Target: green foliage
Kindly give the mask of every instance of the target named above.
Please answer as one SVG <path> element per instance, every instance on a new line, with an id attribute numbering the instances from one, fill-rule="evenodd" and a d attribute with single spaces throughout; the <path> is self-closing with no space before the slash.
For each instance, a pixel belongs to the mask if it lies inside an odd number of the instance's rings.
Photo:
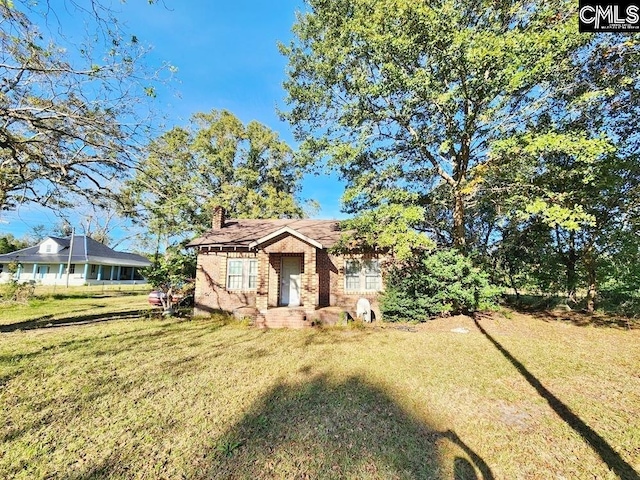
<path id="1" fill-rule="evenodd" d="M 625 35 L 594 37 L 589 49 L 585 50 L 574 60 L 583 67 L 565 83 L 564 93 L 554 98 L 555 108 L 533 118 L 520 132 L 490 145 L 490 162 L 480 176 L 477 194 L 482 209 L 490 213 L 484 218 L 493 223 L 496 238 L 502 237 L 494 252 L 498 266 L 508 266 L 508 284 L 513 286 L 520 281 L 525 290 L 555 294 L 563 290 L 574 306 L 579 300 L 578 291 L 587 291 L 587 309 L 593 310 L 599 298 L 597 292 L 600 285 L 607 290 L 633 292 L 637 285 L 626 266 L 636 264 L 638 248 L 637 232 L 640 215 L 640 165 L 637 154 L 640 143 L 635 120 L 640 114 L 640 101 L 636 94 L 640 61 L 640 42 Z M 613 295 L 623 302 L 621 295 Z"/>
<path id="2" fill-rule="evenodd" d="M 381 298 L 381 310 L 386 321 L 427 321 L 430 317 L 484 310 L 495 306 L 500 290 L 488 283 L 487 275 L 472 265 L 469 259 L 452 248 L 424 253 L 406 261 L 402 264 L 391 268 L 385 282 L 385 290 Z"/>
<path id="3" fill-rule="evenodd" d="M 157 258 L 153 265 L 141 270 L 141 272 L 152 287 L 166 290 L 173 286 L 182 285 L 187 279 L 195 277 L 195 265 L 196 259 L 193 251 L 185 252 L 177 247 L 171 247 L 162 255 Z"/>
<path id="4" fill-rule="evenodd" d="M 608 289 L 606 288 L 600 289 L 599 298 L 598 309 L 609 313 L 613 313 L 627 317 L 636 318 L 640 318 L 640 290 L 637 288 L 631 289 L 623 287 L 616 289 Z"/>
<path id="5" fill-rule="evenodd" d="M 614 255 L 604 255 L 600 257 L 598 267 L 600 289 L 598 293 L 598 309 L 631 317 L 640 317 L 640 246 L 637 238 L 625 238 L 625 242 L 620 245 L 620 250 L 616 250 Z"/>
<path id="6" fill-rule="evenodd" d="M 481 169 L 491 160 L 488 154 L 492 142 L 515 135 L 530 121 L 552 106 L 554 87 L 564 88 L 577 69 L 574 55 L 591 38 L 576 31 L 575 3 L 564 0 L 523 2 L 468 1 L 446 0 L 436 3 L 405 0 L 309 0 L 309 12 L 299 16 L 294 28 L 295 40 L 280 48 L 290 61 L 286 87 L 290 109 L 286 114 L 307 158 L 328 159 L 331 166 L 339 170 L 352 191 L 344 200 L 350 214 L 382 206 L 405 195 L 412 206 L 430 206 L 437 188 L 446 190 L 446 216 L 450 219 L 452 243 L 462 248 L 467 244 L 466 212 L 473 204 Z M 546 144 L 559 141 L 548 137 Z"/>
<path id="7" fill-rule="evenodd" d="M 193 293 L 194 284 L 188 281 L 195 277 L 196 261 L 196 255 L 194 251 L 189 251 L 185 252 L 180 246 L 169 247 L 163 255 L 157 257 L 151 266 L 141 270 L 142 274 L 153 288 L 163 293 L 162 303 L 165 310 L 170 311 L 175 307 L 177 300 Z"/>
<path id="8" fill-rule="evenodd" d="M 7 235 L 0 236 L 0 254 L 8 253 L 25 248 L 28 246 L 26 243 L 16 239 L 13 235 L 9 234 Z"/>
<path id="9" fill-rule="evenodd" d="M 214 205 L 223 205 L 231 218 L 299 218 L 305 214 L 297 195 L 302 177 L 302 166 L 289 146 L 278 137 L 277 133 L 254 120 L 245 125 L 229 111 L 214 111 L 194 115 L 188 128 L 175 127 L 150 143 L 147 149 L 147 156 L 140 165 L 136 177 L 127 184 L 124 195 L 129 204 L 128 214 L 145 223 L 152 231 L 168 236 L 190 236 L 201 233 L 211 227 L 211 216 Z"/>
<path id="10" fill-rule="evenodd" d="M 35 282 L 32 281 L 19 283 L 12 279 L 10 282 L 0 285 L 0 300 L 7 302 L 16 302 L 25 304 L 34 297 L 35 287 Z"/>
<path id="11" fill-rule="evenodd" d="M 389 251 L 398 260 L 403 260 L 412 256 L 415 251 L 433 247 L 433 242 L 425 235 L 416 230 L 416 226 L 424 219 L 423 208 L 393 204 L 387 204 L 379 208 L 365 211 L 355 218 L 341 222 L 341 228 L 349 233 L 345 234 L 333 249 L 337 251 L 348 251 L 355 247 L 366 250 L 374 247 Z"/>
<path id="12" fill-rule="evenodd" d="M 215 449 L 222 455 L 226 457 L 230 457 L 233 456 L 234 452 L 242 446 L 244 442 L 241 440 L 234 437 L 227 437 L 220 440 L 216 445 Z"/>
<path id="13" fill-rule="evenodd" d="M 403 257 L 411 252 L 412 237 L 423 231 L 439 245 L 455 245 L 489 270 L 494 281 L 524 291 L 541 291 L 551 294 L 566 290 L 567 298 L 577 303 L 579 290 L 588 292 L 587 308 L 593 310 L 599 284 L 606 284 L 617 267 L 635 261 L 640 214 L 640 136 L 637 131 L 640 103 L 636 88 L 640 82 L 640 40 L 626 35 L 591 36 L 576 32 L 577 3 L 564 0 L 521 2 L 468 1 L 416 2 L 405 0 L 310 0 L 308 12 L 299 16 L 294 28 L 294 41 L 280 47 L 289 60 L 287 88 L 289 109 L 286 113 L 306 158 L 325 160 L 347 180 L 348 188 L 343 199 L 347 211 L 357 217 L 347 225 L 358 230 L 363 245 L 381 242 Z"/>

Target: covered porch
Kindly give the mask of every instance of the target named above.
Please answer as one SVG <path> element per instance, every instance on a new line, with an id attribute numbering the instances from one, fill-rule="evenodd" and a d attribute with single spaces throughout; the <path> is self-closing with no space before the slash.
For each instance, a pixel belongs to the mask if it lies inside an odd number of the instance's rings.
<path id="1" fill-rule="evenodd" d="M 311 241 L 287 234 L 283 234 L 263 242 L 257 255 L 258 263 L 258 278 L 256 294 L 256 308 L 258 312 L 256 324 L 265 327 L 273 327 L 286 326 L 295 328 L 310 325 L 314 318 L 314 313 L 319 306 L 317 256 L 318 247 Z"/>

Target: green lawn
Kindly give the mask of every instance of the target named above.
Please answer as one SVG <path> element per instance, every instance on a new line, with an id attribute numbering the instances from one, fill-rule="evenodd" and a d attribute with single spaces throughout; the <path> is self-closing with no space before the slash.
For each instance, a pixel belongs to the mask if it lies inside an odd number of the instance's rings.
<path id="1" fill-rule="evenodd" d="M 0 401 L 1 415 L 0 478 L 149 478 L 196 478 L 511 479 L 638 478 L 640 462 L 640 330 L 575 325 L 576 316 L 497 314 L 477 320 L 457 316 L 420 325 L 383 325 L 361 328 L 262 331 L 218 319 L 196 320 L 164 320 L 139 312 L 146 310 L 145 295 L 115 295 L 97 299 L 40 300 L 51 316 L 36 324 L 28 313 L 0 307 Z M 454 327 L 465 327 L 470 333 L 452 333 Z M 63 304 L 73 314 L 58 312 Z"/>
<path id="2" fill-rule="evenodd" d="M 79 287 L 63 293 L 37 293 L 36 297 L 27 303 L 0 303 L 0 332 L 14 331 L 18 329 L 22 330 L 50 326 L 56 326 L 128 318 L 137 319 L 151 311 L 147 300 L 148 286 L 142 292 L 138 290 L 107 290 L 103 291 L 93 286 L 91 291 L 85 287 Z"/>

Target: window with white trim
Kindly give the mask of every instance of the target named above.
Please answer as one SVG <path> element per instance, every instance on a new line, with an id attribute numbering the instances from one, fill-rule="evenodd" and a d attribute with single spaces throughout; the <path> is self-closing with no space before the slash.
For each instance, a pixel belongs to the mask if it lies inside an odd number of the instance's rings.
<path id="1" fill-rule="evenodd" d="M 379 261 L 375 259 L 367 260 L 346 260 L 345 265 L 345 291 L 378 291 L 382 289 L 382 279 Z"/>
<path id="2" fill-rule="evenodd" d="M 227 290 L 255 290 L 257 286 L 257 279 L 258 263 L 257 259 L 228 259 L 227 268 Z"/>

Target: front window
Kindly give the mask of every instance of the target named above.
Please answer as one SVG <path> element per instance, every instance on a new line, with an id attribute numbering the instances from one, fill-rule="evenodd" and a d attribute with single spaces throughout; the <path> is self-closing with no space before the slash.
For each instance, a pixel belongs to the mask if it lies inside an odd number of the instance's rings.
<path id="1" fill-rule="evenodd" d="M 379 291 L 382 287 L 382 282 L 380 266 L 378 260 L 347 260 L 345 266 L 345 291 Z"/>
<path id="2" fill-rule="evenodd" d="M 257 259 L 229 259 L 227 267 L 227 290 L 255 290 L 257 287 L 257 276 L 258 264 Z"/>
<path id="3" fill-rule="evenodd" d="M 381 290 L 381 273 L 379 263 L 377 260 L 368 260 L 363 262 L 363 270 L 365 282 L 365 290 L 372 290 L 376 291 Z"/>

